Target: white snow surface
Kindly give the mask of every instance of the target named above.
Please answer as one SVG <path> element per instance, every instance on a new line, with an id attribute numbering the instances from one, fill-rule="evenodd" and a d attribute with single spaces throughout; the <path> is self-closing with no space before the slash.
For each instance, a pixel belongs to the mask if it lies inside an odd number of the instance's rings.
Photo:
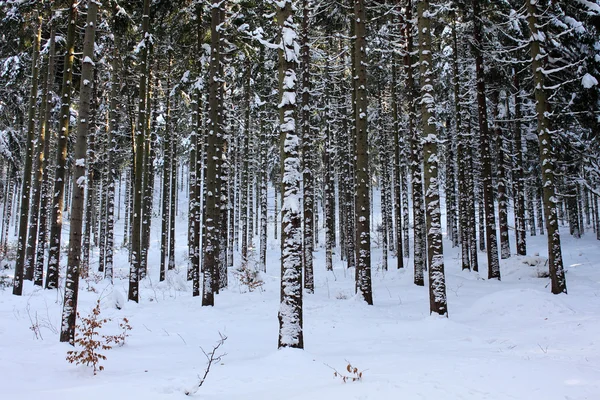
<path id="1" fill-rule="evenodd" d="M 598 85 L 598 81 L 595 77 L 588 73 L 587 73 L 583 76 L 582 81 L 582 85 L 585 89 L 589 89 L 593 87 L 594 86 Z"/>
<path id="2" fill-rule="evenodd" d="M 168 272 L 165 282 L 158 282 L 160 219 L 154 219 L 148 277 L 140 283 L 140 304 L 126 302 L 128 267 L 126 250 L 115 250 L 115 278 L 113 287 L 106 281 L 81 281 L 78 312 L 86 316 L 100 297 L 103 316 L 113 318 L 105 327 L 105 333 L 117 333 L 120 319 L 127 316 L 133 329 L 124 346 L 101 352 L 109 358 L 100 364 L 106 369 L 94 377 L 91 367 L 70 365 L 64 359 L 71 346 L 58 341 L 63 292 L 36 289 L 26 280 L 22 297 L 13 296 L 11 288 L 0 290 L 0 379 L 3 399 L 80 399 L 92 400 L 121 399 L 185 399 L 184 391 L 195 386 L 207 363 L 200 347 L 209 352 L 219 339 L 219 331 L 228 337 L 222 349 L 226 354 L 220 364 L 213 365 L 204 385 L 191 397 L 206 400 L 334 400 L 338 399 L 467 400 L 600 400 L 600 244 L 590 229 L 581 240 L 572 239 L 561 226 L 569 295 L 551 295 L 548 278 L 537 277 L 545 268 L 546 236 L 527 237 L 529 256 L 501 260 L 502 281 L 486 280 L 486 253 L 479 253 L 480 273 L 460 271 L 460 251 L 444 238 L 445 263 L 449 318 L 429 315 L 428 289 L 413 285 L 412 259 L 404 259 L 406 268 L 397 271 L 395 259 L 389 258 L 389 271 L 380 270 L 382 251 L 374 246 L 372 258 L 374 306 L 365 305 L 354 293 L 354 272 L 346 269 L 336 250 L 334 272 L 325 271 L 325 249 L 320 245 L 315 249 L 315 295 L 304 294 L 304 350 L 277 350 L 280 269 L 279 242 L 273 238 L 272 221 L 269 226 L 267 272 L 261 275 L 265 283 L 263 290 L 248 292 L 229 271 L 230 286 L 215 297 L 215 307 L 201 307 L 201 297 L 192 298 L 191 283 L 185 280 L 187 219 L 183 214 L 177 217 L 177 270 Z M 342 383 L 331 368 L 344 372 L 348 361 L 364 373 L 362 381 Z M 124 211 L 115 228 L 115 242 L 121 249 Z M 37 319 L 43 339 L 36 337 L 30 328 Z M 377 207 L 372 221 L 375 226 L 381 218 Z M 93 249 L 92 268 L 97 265 L 97 249 Z M 273 209 L 273 191 L 269 190 L 269 206 Z M 68 243 L 68 223 L 62 239 Z M 1 272 L 12 276 L 12 269 Z M 258 248 L 258 237 L 252 247 Z"/>

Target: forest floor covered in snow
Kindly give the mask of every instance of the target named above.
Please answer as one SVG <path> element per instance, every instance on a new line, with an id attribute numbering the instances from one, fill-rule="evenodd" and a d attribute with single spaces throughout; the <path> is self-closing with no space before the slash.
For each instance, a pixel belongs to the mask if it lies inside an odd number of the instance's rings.
<path id="1" fill-rule="evenodd" d="M 376 399 L 555 400 L 600 400 L 600 245 L 591 232 L 577 241 L 563 232 L 563 248 L 569 295 L 551 295 L 548 278 L 540 278 L 545 266 L 532 266 L 539 257 L 515 257 L 501 261 L 502 282 L 486 280 L 487 273 L 461 271 L 459 250 L 444 241 L 449 318 L 429 316 L 428 288 L 413 285 L 412 260 L 405 259 L 406 269 L 396 270 L 396 259 L 390 258 L 388 271 L 381 270 L 381 251 L 375 248 L 372 256 L 374 305 L 367 306 L 354 295 L 354 270 L 347 270 L 337 255 L 334 271 L 325 271 L 323 247 L 318 247 L 315 256 L 315 294 L 304 296 L 304 350 L 277 350 L 279 287 L 279 243 L 270 234 L 267 269 L 262 289 L 249 292 L 230 269 L 230 287 L 216 296 L 214 307 L 200 307 L 201 299 L 191 297 L 191 283 L 185 280 L 185 219 L 180 217 L 177 241 L 178 272 L 158 283 L 159 229 L 153 230 L 149 277 L 141 283 L 140 304 L 126 302 L 128 265 L 126 249 L 117 252 L 114 287 L 103 280 L 81 281 L 79 311 L 83 317 L 89 314 L 97 300 L 101 298 L 102 316 L 113 319 L 104 326 L 105 333 L 118 333 L 118 321 L 125 316 L 133 328 L 124 346 L 101 352 L 108 359 L 100 363 L 106 369 L 94 376 L 91 367 L 71 365 L 64 359 L 71 346 L 59 342 L 62 291 L 40 290 L 26 281 L 23 297 L 12 296 L 12 287 L 0 290 L 0 379 L 3 399 L 183 399 L 204 372 L 207 360 L 201 350 L 210 351 L 219 339 L 219 331 L 228 338 L 220 350 L 227 354 L 211 369 L 206 381 L 193 397 L 206 400 Z M 546 236 L 528 237 L 528 253 L 546 255 Z M 348 362 L 362 372 L 362 381 L 343 383 L 333 370 L 346 374 Z M 487 271 L 485 253 L 479 252 L 480 271 Z M 31 328 L 37 324 L 37 335 Z"/>

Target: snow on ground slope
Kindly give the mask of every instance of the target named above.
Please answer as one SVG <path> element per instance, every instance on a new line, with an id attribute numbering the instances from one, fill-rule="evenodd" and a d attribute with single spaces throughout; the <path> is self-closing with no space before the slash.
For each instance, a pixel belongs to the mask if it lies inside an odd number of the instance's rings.
<path id="1" fill-rule="evenodd" d="M 324 271 L 324 250 L 319 247 L 315 258 L 316 294 L 304 296 L 305 350 L 277 350 L 279 283 L 278 242 L 270 238 L 267 269 L 263 290 L 249 293 L 230 272 L 230 287 L 216 297 L 214 308 L 201 308 L 199 298 L 191 298 L 191 285 L 185 281 L 185 261 L 180 257 L 179 273 L 172 274 L 166 282 L 158 283 L 158 234 L 154 231 L 149 278 L 143 281 L 139 305 L 127 301 L 119 311 L 114 304 L 126 297 L 128 264 L 125 250 L 117 255 L 117 278 L 113 289 L 105 281 L 81 283 L 79 311 L 86 316 L 98 298 L 102 299 L 102 315 L 113 318 L 106 326 L 106 332 L 115 333 L 118 319 L 128 317 L 133 328 L 125 346 L 106 351 L 105 370 L 94 376 L 90 367 L 69 365 L 64 358 L 71 346 L 58 342 L 62 293 L 35 289 L 27 281 L 22 298 L 12 296 L 10 288 L 0 291 L 0 383 L 3 399 L 182 399 L 204 371 L 206 361 L 200 347 L 210 351 L 222 333 L 228 337 L 222 350 L 227 353 L 220 364 L 213 366 L 207 380 L 193 398 L 208 400 L 366 399 L 565 400 L 600 400 L 600 243 L 589 234 L 579 240 L 563 236 L 569 295 L 550 295 L 549 279 L 537 277 L 544 267 L 534 266 L 537 257 L 515 257 L 501 262 L 502 282 L 483 279 L 488 274 L 460 271 L 459 252 L 444 241 L 450 318 L 429 316 L 427 288 L 413 286 L 412 260 L 405 260 L 406 268 L 398 271 L 392 258 L 389 271 L 380 270 L 381 251 L 375 248 L 373 258 L 374 306 L 367 306 L 354 296 L 353 270 L 346 270 L 339 260 L 333 272 Z M 334 376 L 334 369 L 344 373 L 348 362 L 363 372 L 363 381 L 344 383 Z M 545 254 L 545 235 L 527 239 L 530 254 Z M 185 221 L 179 220 L 178 256 L 185 254 Z M 479 253 L 480 271 L 486 271 L 485 253 Z M 42 339 L 29 328 L 37 319 Z"/>

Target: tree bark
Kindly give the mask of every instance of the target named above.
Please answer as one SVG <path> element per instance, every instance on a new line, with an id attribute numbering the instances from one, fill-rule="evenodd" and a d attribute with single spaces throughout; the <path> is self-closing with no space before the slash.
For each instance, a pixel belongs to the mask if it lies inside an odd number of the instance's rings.
<path id="1" fill-rule="evenodd" d="M 303 258 L 304 286 L 306 291 L 310 293 L 314 293 L 313 260 L 313 228 L 314 220 L 313 216 L 314 200 L 313 173 L 312 159 L 313 155 L 313 139 L 310 130 L 311 101 L 310 94 L 310 57 L 309 34 L 309 23 L 310 7 L 309 0 L 303 0 L 303 11 L 301 45 L 302 87 L 301 91 L 302 95 L 301 130 L 302 137 L 303 185 L 303 217 L 304 221 L 303 228 Z"/>
<path id="2" fill-rule="evenodd" d="M 356 264 L 356 290 L 367 304 L 372 305 L 373 301 L 371 282 L 371 258 L 370 217 L 371 206 L 370 195 L 369 152 L 367 117 L 368 108 L 367 91 L 367 73 L 366 68 L 368 60 L 366 53 L 366 9 L 364 0 L 354 0 L 355 32 L 354 50 L 356 72 L 355 77 L 356 108 L 355 123 L 356 129 L 356 196 L 355 200 L 356 224 L 356 245 L 357 253 Z"/>
<path id="3" fill-rule="evenodd" d="M 96 23 L 98 7 L 97 0 L 89 0 L 87 10 L 87 19 L 83 47 L 79 109 L 76 143 L 74 149 L 74 165 L 70 222 L 69 245 L 61 328 L 60 341 L 74 345 L 75 329 L 81 256 L 81 243 L 83 222 L 84 200 L 84 194 L 86 186 L 86 165 L 87 137 L 91 129 L 90 125 L 90 107 L 94 78 L 95 65 L 93 60 L 94 54 Z"/>
<path id="4" fill-rule="evenodd" d="M 531 63 L 534 80 L 534 91 L 536 102 L 536 110 L 538 122 L 537 128 L 539 145 L 543 185 L 543 197 L 545 224 L 547 229 L 549 268 L 551 283 L 551 290 L 553 294 L 567 293 L 566 281 L 563 264 L 560 238 L 556 208 L 555 178 L 551 129 L 549 115 L 550 107 L 544 87 L 544 78 L 542 62 L 544 55 L 541 49 L 542 38 L 538 30 L 537 6 L 538 0 L 527 0 L 526 4 L 528 25 L 531 33 L 530 44 L 532 63 Z"/>
<path id="5" fill-rule="evenodd" d="M 280 27 L 281 45 L 279 52 L 279 101 L 281 161 L 281 190 L 283 194 L 281 226 L 282 249 L 281 256 L 281 281 L 279 318 L 279 334 L 278 347 L 303 348 L 302 285 L 302 250 L 301 211 L 299 207 L 301 169 L 299 155 L 299 138 L 296 132 L 296 123 L 297 109 L 295 93 L 296 89 L 298 58 L 297 27 L 294 21 L 294 13 L 291 0 L 285 0 L 277 4 L 277 20 Z"/>
<path id="6" fill-rule="evenodd" d="M 76 1 L 72 1 L 70 7 L 70 11 L 66 41 L 66 52 L 64 61 L 63 72 L 59 133 L 58 137 L 56 169 L 54 182 L 52 210 L 51 215 L 50 243 L 49 248 L 46 284 L 47 289 L 58 289 L 59 268 L 60 252 L 64 198 L 67 152 L 70 118 L 71 96 L 74 54 L 75 33 L 76 23 L 78 12 Z"/>
<path id="7" fill-rule="evenodd" d="M 435 103 L 433 87 L 433 80 L 434 76 L 431 49 L 430 7 L 429 0 L 420 0 L 418 4 L 419 60 L 421 79 L 421 110 L 423 129 L 422 135 L 423 139 L 423 160 L 427 238 L 427 251 L 429 270 L 430 313 L 436 313 L 440 315 L 448 315 L 446 295 L 441 219 L 438 172 L 437 128 L 435 118 Z"/>
<path id="8" fill-rule="evenodd" d="M 141 31 L 143 43 L 141 47 L 140 64 L 139 63 L 140 72 L 139 95 L 138 107 L 137 128 L 135 133 L 134 152 L 134 165 L 133 206 L 132 211 L 133 217 L 132 224 L 131 245 L 132 249 L 131 253 L 130 274 L 129 280 L 128 299 L 137 302 L 139 301 L 139 284 L 141 267 L 142 241 L 143 188 L 144 154 L 144 149 L 147 115 L 149 106 L 147 103 L 147 88 L 149 80 L 149 74 L 150 68 L 148 64 L 150 43 L 152 38 L 150 32 L 150 0 L 144 0 L 143 6 L 142 23 Z"/>
<path id="9" fill-rule="evenodd" d="M 473 0 L 473 19 L 474 23 L 473 36 L 474 42 L 473 49 L 475 57 L 475 61 L 477 85 L 477 100 L 480 136 L 481 170 L 481 181 L 483 188 L 483 201 L 485 210 L 484 214 L 485 220 L 485 231 L 488 265 L 488 279 L 496 279 L 500 280 L 500 268 L 498 256 L 498 250 L 495 215 L 494 194 L 492 176 L 491 151 L 490 148 L 491 142 L 488 125 L 486 94 L 485 82 L 484 61 L 482 53 L 483 37 L 480 16 L 481 11 L 480 4 L 480 0 Z"/>
<path id="10" fill-rule="evenodd" d="M 14 295 L 22 295 L 23 283 L 23 279 L 33 280 L 33 266 L 26 264 L 27 259 L 26 255 L 27 251 L 28 238 L 27 234 L 29 218 L 32 166 L 34 154 L 34 142 L 36 107 L 38 92 L 39 62 L 40 47 L 42 30 L 42 19 L 41 15 L 36 15 L 36 32 L 34 39 L 32 54 L 32 74 L 27 126 L 26 149 L 23 172 L 18 236 L 17 243 L 17 257 L 15 269 L 13 292 Z M 37 212 L 37 208 L 33 211 Z"/>

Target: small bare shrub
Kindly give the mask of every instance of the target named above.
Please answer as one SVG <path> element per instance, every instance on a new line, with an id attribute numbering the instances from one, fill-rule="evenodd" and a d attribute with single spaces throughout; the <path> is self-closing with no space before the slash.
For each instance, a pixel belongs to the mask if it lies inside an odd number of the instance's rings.
<path id="1" fill-rule="evenodd" d="M 199 381 L 192 389 L 184 391 L 186 395 L 191 395 L 197 392 L 204 382 L 205 382 L 206 378 L 210 371 L 211 366 L 216 363 L 219 363 L 226 354 L 227 353 L 216 354 L 218 349 L 224 344 L 228 337 L 219 332 L 220 339 L 213 347 L 213 348 L 208 354 L 201 346 L 200 350 L 201 349 L 207 360 L 207 364 L 203 376 L 198 375 Z"/>
<path id="2" fill-rule="evenodd" d="M 363 374 L 364 370 L 362 371 L 355 367 L 351 365 L 350 361 L 345 361 L 348 363 L 346 368 L 347 373 L 341 373 L 334 368 L 326 364 L 328 367 L 334 371 L 334 378 L 339 378 L 343 383 L 361 381 Z"/>
<path id="3" fill-rule="evenodd" d="M 241 285 L 246 287 L 250 293 L 256 290 L 262 290 L 264 282 L 260 276 L 260 272 L 256 261 L 253 256 L 254 252 L 250 250 L 249 255 L 247 260 L 243 260 L 241 264 L 238 268 L 234 270 L 234 275 L 238 280 Z"/>
<path id="4" fill-rule="evenodd" d="M 0 274 L 0 288 L 1 290 L 5 290 L 7 288 L 12 287 L 13 283 L 11 278 L 7 275 L 3 274 Z"/>

